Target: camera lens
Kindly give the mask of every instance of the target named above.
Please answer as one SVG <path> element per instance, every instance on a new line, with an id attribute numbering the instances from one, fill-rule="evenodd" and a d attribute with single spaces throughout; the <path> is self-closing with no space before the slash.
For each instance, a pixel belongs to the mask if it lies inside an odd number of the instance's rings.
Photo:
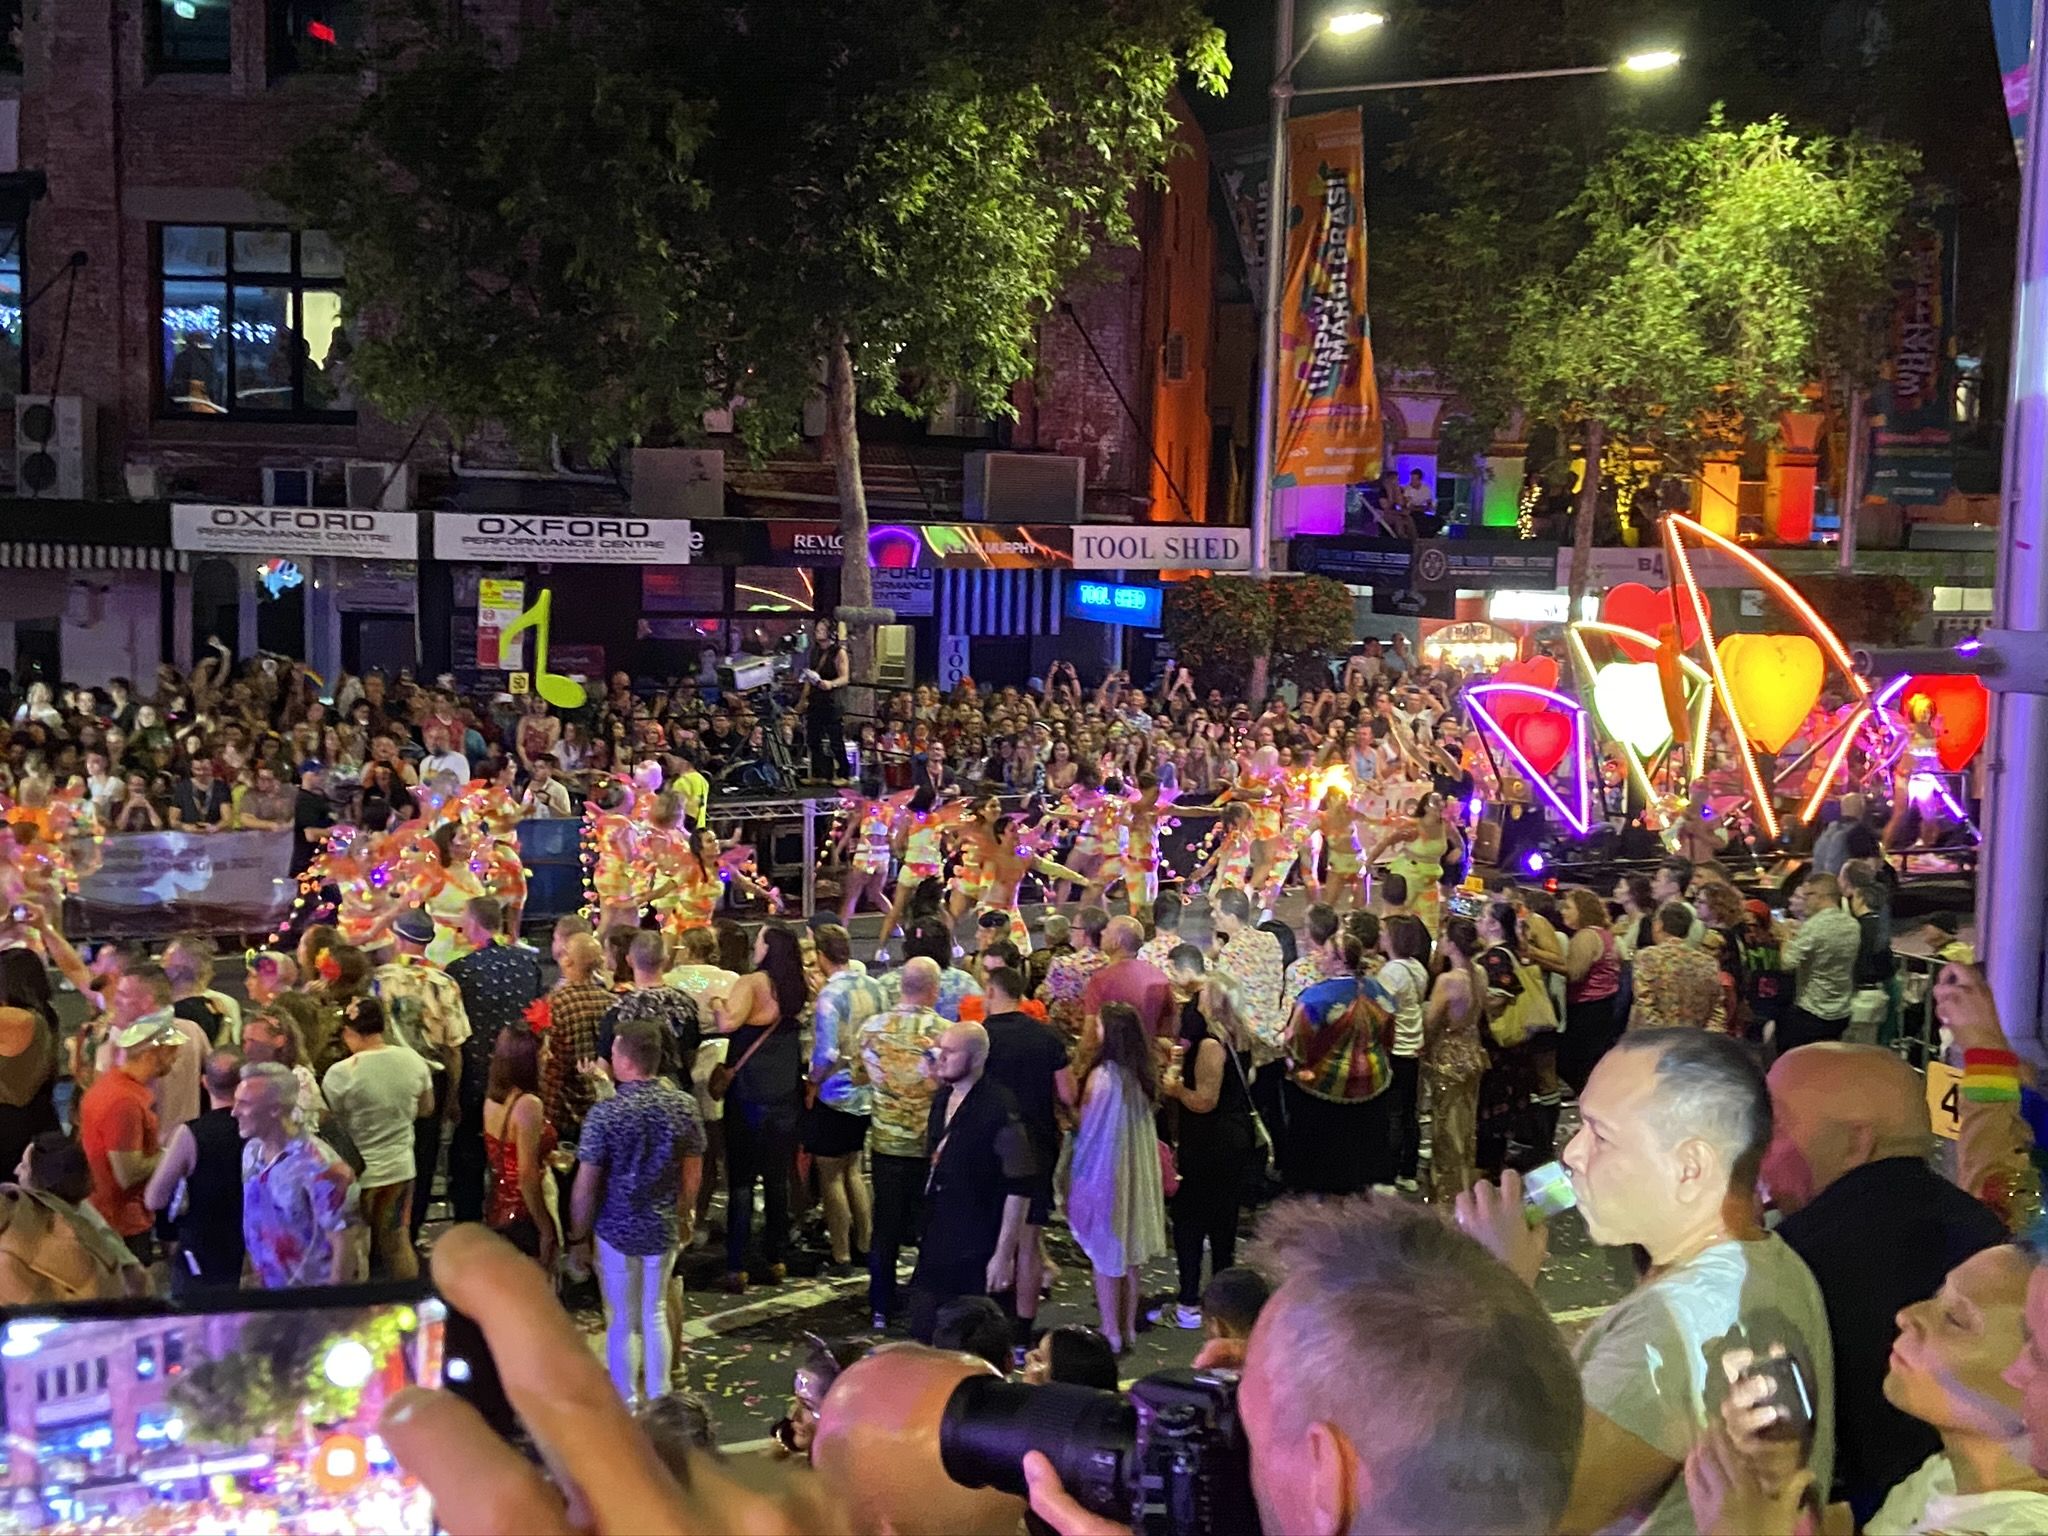
<path id="1" fill-rule="evenodd" d="M 1066 1384 L 1025 1385 L 979 1376 L 962 1381 L 949 1398 L 940 1425 L 941 1459 L 946 1474 L 964 1487 L 990 1487 L 1022 1497 L 1028 1493 L 1021 1465 L 1025 1453 L 1035 1450 L 1048 1457 L 1069 1494 L 1084 1507 L 1108 1519 L 1129 1520 L 1134 1492 L 1131 1463 L 1136 1439 L 1136 1410 L 1118 1394 Z"/>

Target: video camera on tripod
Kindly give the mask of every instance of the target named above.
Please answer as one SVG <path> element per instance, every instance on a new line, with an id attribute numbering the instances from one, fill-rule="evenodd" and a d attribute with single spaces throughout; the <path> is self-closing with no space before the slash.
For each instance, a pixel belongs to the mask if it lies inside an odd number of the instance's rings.
<path id="1" fill-rule="evenodd" d="M 777 690 L 796 665 L 798 656 L 787 652 L 770 655 L 735 655 L 715 668 L 719 686 L 726 694 L 746 696 L 763 730 L 763 755 L 734 762 L 719 777 L 721 787 L 753 791 L 793 791 L 799 783 L 799 775 L 780 730 L 780 720 L 786 710 Z"/>

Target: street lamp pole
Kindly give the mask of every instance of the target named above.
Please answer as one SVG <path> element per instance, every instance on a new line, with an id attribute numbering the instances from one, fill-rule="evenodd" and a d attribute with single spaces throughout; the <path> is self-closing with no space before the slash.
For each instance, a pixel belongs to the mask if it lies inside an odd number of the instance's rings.
<path id="1" fill-rule="evenodd" d="M 1593 76 L 1620 73 L 1643 75 L 1668 70 L 1681 62 L 1681 54 L 1666 48 L 1638 53 L 1610 64 L 1295 89 L 1293 74 L 1321 33 L 1312 30 L 1306 42 L 1295 44 L 1295 0 L 1276 0 L 1275 61 L 1280 65 L 1270 87 L 1270 138 L 1264 274 L 1251 515 L 1252 569 L 1257 575 L 1270 572 L 1278 410 L 1281 307 L 1285 293 L 1289 163 L 1288 123 L 1296 98 L 1344 96 L 1393 91 Z M 1359 12 L 1346 17 L 1349 26 L 1330 25 L 1332 31 L 1361 31 L 1380 22 L 1377 13 Z"/>
<path id="2" fill-rule="evenodd" d="M 1258 390 L 1251 515 L 1252 572 L 1259 576 L 1270 572 L 1279 382 L 1280 312 L 1285 286 L 1289 119 L 1294 92 L 1293 71 L 1298 59 L 1294 36 L 1295 0 L 1276 0 L 1275 75 L 1270 88 L 1270 132 Z"/>

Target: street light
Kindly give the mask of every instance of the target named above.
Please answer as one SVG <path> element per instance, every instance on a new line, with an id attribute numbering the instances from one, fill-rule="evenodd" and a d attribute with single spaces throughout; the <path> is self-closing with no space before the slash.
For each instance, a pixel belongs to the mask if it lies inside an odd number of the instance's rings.
<path id="1" fill-rule="evenodd" d="M 1269 572 L 1278 409 L 1280 310 L 1284 298 L 1288 160 L 1288 121 L 1295 98 L 1345 96 L 1392 91 L 1616 74 L 1646 75 L 1676 68 L 1684 56 L 1669 48 L 1642 50 L 1609 64 L 1295 89 L 1292 73 L 1323 35 L 1354 36 L 1384 25 L 1384 15 L 1371 11 L 1331 13 L 1296 51 L 1293 0 L 1279 0 L 1275 57 L 1289 61 L 1272 82 L 1264 288 L 1251 528 L 1253 573 Z"/>
<path id="2" fill-rule="evenodd" d="M 1623 60 L 1620 67 L 1624 71 L 1637 74 L 1654 73 L 1673 68 L 1682 62 L 1683 54 L 1671 49 L 1654 49 L 1630 55 Z"/>

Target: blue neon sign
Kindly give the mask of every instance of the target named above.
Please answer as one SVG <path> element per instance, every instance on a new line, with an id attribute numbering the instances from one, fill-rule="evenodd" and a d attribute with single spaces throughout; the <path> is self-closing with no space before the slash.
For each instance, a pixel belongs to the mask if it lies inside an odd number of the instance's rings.
<path id="1" fill-rule="evenodd" d="M 1162 593 L 1158 586 L 1128 585 L 1070 578 L 1067 589 L 1066 612 L 1067 616 L 1132 627 L 1157 628 L 1161 621 Z"/>

